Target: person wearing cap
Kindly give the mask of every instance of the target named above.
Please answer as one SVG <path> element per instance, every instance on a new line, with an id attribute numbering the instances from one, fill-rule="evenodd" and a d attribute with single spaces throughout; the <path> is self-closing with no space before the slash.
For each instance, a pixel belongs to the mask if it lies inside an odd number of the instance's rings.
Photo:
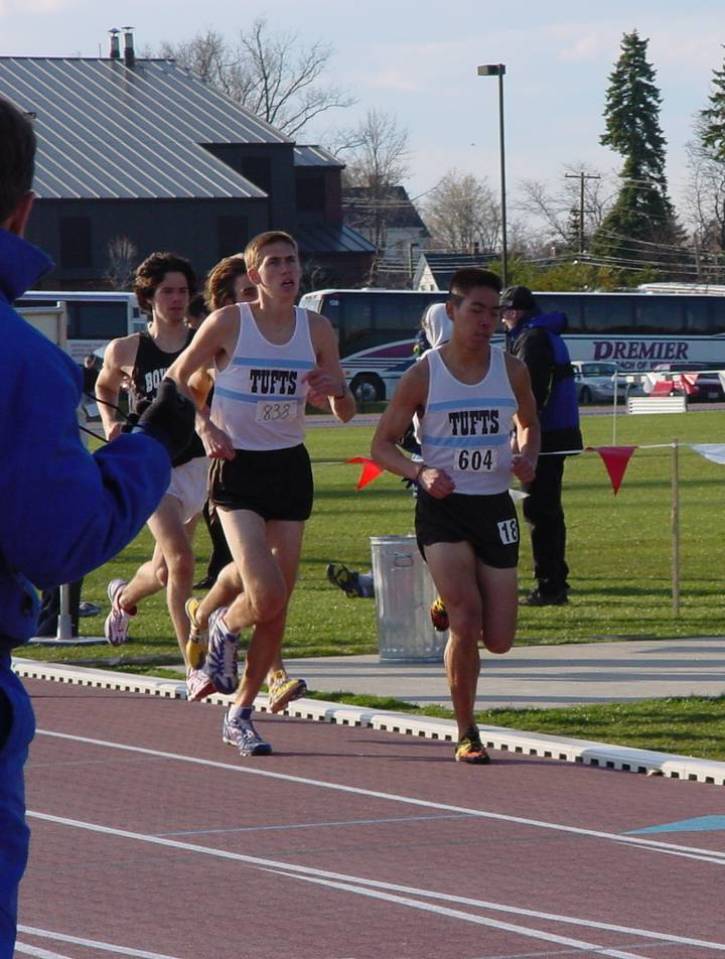
<path id="1" fill-rule="evenodd" d="M 566 314 L 555 312 L 542 315 L 530 289 L 520 285 L 510 287 L 503 292 L 500 299 L 502 321 L 506 331 L 507 349 L 528 367 L 539 416 L 541 432 L 541 452 L 534 480 L 522 487 L 528 495 L 523 502 L 524 516 L 530 527 L 536 586 L 522 602 L 530 606 L 563 605 L 568 602 L 568 566 L 566 562 L 566 528 L 562 500 L 562 485 L 565 454 L 583 449 L 574 376 L 567 347 L 562 337 L 567 325 Z"/>

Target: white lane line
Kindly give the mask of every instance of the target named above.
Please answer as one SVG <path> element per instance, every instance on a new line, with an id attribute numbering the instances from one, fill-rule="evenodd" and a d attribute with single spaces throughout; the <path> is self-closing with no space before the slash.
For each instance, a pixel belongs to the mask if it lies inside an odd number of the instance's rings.
<path id="1" fill-rule="evenodd" d="M 58 932 L 41 929 L 24 925 L 18 925 L 18 930 L 25 934 L 89 948 L 92 948 L 122 956 L 134 957 L 134 959 L 179 959 L 179 957 L 126 947 L 101 941 L 72 936 Z M 35 947 L 26 946 L 27 950 Z M 33 955 L 37 953 L 27 953 Z"/>
<path id="2" fill-rule="evenodd" d="M 274 872 L 317 878 L 385 891 L 401 892 L 444 901 L 474 905 L 480 908 L 545 919 L 551 921 L 619 932 L 660 941 L 692 945 L 725 953 L 725 944 L 642 929 L 604 923 L 549 913 L 539 912 L 412 887 L 343 874 L 317 868 L 299 865 L 165 838 L 37 812 L 29 812 L 27 816 L 44 821 L 111 836 L 130 839 L 168 848 L 186 851 L 242 863 Z"/>
<path id="3" fill-rule="evenodd" d="M 160 836 L 184 836 L 218 834 L 229 834 L 254 832 L 296 830 L 355 825 L 373 825 L 450 820 L 470 819 L 469 814 L 442 814 L 438 815 L 379 818 L 375 819 L 359 819 L 339 821 L 326 821 L 277 825 L 185 830 L 155 833 Z"/>
<path id="4" fill-rule="evenodd" d="M 384 901 L 399 904 L 446 917 L 489 927 L 531 938 L 573 948 L 578 951 L 585 950 L 590 953 L 615 959 L 647 959 L 644 956 L 580 940 L 562 936 L 528 927 L 476 915 L 462 911 L 432 904 L 343 882 L 335 882 L 310 876 L 300 876 L 275 870 L 267 870 L 273 873 L 285 875 L 289 878 L 296 879 L 333 888 Z"/>
<path id="5" fill-rule="evenodd" d="M 27 955 L 41 959 L 71 959 L 59 953 L 53 952 L 16 941 L 15 946 L 15 953 Z"/>
<path id="6" fill-rule="evenodd" d="M 243 775 L 251 775 L 389 801 L 492 820 L 610 841 L 643 849 L 670 849 L 684 856 L 689 853 L 707 856 L 714 863 L 725 866 L 725 853 L 699 847 L 685 846 L 637 836 L 618 834 L 497 813 L 351 786 L 271 771 L 248 765 L 232 764 L 125 744 L 44 730 L 38 730 L 36 734 L 92 745 L 211 768 L 215 768 Z"/>

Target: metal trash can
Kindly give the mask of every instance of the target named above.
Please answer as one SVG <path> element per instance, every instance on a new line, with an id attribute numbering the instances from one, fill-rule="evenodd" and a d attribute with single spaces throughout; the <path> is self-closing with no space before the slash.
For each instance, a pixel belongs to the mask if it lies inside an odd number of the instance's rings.
<path id="1" fill-rule="evenodd" d="M 411 535 L 371 536 L 372 566 L 377 614 L 380 661 L 442 662 L 448 634 L 437 632 L 432 625 L 429 609 L 436 596 L 436 590 L 426 565 L 419 552 L 415 536 Z"/>

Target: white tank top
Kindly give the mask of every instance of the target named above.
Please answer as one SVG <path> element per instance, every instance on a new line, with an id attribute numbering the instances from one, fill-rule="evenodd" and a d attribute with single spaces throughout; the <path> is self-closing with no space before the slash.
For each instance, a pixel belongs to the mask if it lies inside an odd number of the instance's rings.
<path id="1" fill-rule="evenodd" d="M 271 343 L 262 335 L 248 304 L 240 304 L 240 330 L 234 353 L 227 367 L 216 374 L 210 420 L 229 435 L 235 449 L 260 451 L 290 448 L 302 443 L 304 436 L 304 410 L 308 387 L 302 380 L 303 374 L 316 366 L 316 356 L 311 340 L 308 315 L 305 310 L 295 307 L 295 329 L 289 340 L 281 345 Z"/>
<path id="2" fill-rule="evenodd" d="M 485 495 L 501 493 L 508 489 L 511 478 L 511 447 L 510 438 L 517 402 L 507 373 L 503 351 L 492 346 L 488 372 L 482 380 L 472 385 L 462 383 L 449 372 L 438 349 L 426 352 L 429 370 L 429 388 L 424 412 L 420 420 L 419 431 L 423 460 L 427 466 L 445 470 L 455 483 L 455 493 L 470 495 Z"/>

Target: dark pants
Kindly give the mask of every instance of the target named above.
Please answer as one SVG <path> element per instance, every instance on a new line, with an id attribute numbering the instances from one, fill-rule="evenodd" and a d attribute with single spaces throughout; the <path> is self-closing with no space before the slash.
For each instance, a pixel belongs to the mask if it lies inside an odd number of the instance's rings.
<path id="1" fill-rule="evenodd" d="M 535 481 L 524 486 L 524 491 L 530 494 L 523 500 L 523 510 L 525 518 L 530 527 L 535 576 L 541 593 L 545 595 L 561 594 L 567 586 L 569 569 L 565 560 L 566 528 L 561 499 L 562 495 L 562 482 L 565 456 L 543 455 L 538 460 Z"/>
<path id="2" fill-rule="evenodd" d="M 10 654 L 0 637 L 0 943 L 0 959 L 12 959 L 16 932 L 18 886 L 27 862 L 29 841 L 29 831 L 25 819 L 25 802 L 23 769 L 35 728 L 34 718 L 30 700 L 20 681 L 12 672 Z"/>

